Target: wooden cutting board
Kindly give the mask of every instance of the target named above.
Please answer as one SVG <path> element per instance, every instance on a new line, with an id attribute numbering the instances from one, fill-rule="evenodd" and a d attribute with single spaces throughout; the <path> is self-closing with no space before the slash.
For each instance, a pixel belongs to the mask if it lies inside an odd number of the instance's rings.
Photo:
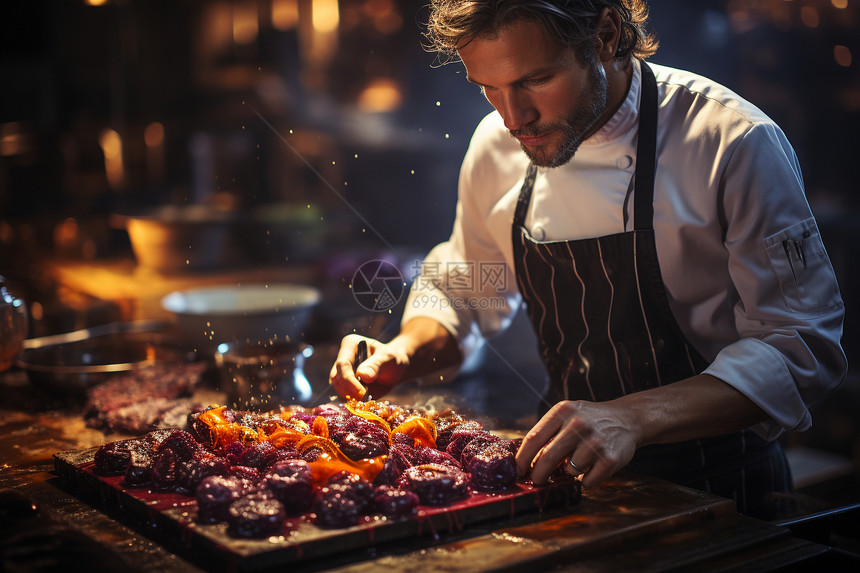
<path id="1" fill-rule="evenodd" d="M 160 540 L 170 541 L 172 550 L 194 556 L 207 555 L 207 568 L 229 571 L 249 571 L 279 566 L 340 552 L 364 548 L 390 541 L 457 532 L 471 524 L 492 519 L 504 521 L 527 512 L 536 512 L 551 507 L 574 506 L 580 502 L 581 488 L 579 481 L 572 480 L 539 488 L 519 483 L 513 490 L 502 493 L 487 494 L 475 493 L 466 500 L 444 507 L 419 506 L 417 514 L 405 519 L 373 519 L 349 528 L 325 529 L 317 527 L 301 516 L 285 523 L 284 535 L 261 540 L 239 539 L 228 535 L 226 524 L 205 525 L 196 522 L 196 502 L 193 497 L 176 494 L 152 492 L 142 488 L 127 488 L 122 485 L 122 476 L 109 477 L 99 476 L 93 472 L 93 458 L 97 448 L 54 453 L 55 471 L 65 479 L 70 489 L 83 493 L 85 498 L 107 505 L 150 527 Z"/>

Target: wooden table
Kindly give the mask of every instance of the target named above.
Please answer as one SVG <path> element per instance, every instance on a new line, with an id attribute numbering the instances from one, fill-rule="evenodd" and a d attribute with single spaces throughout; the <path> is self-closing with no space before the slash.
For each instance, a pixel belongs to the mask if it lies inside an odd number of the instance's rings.
<path id="1" fill-rule="evenodd" d="M 681 568 L 712 572 L 742 565 L 753 570 L 771 570 L 780 566 L 816 559 L 829 551 L 827 547 L 792 537 L 789 530 L 739 515 L 731 501 L 643 476 L 621 474 L 600 487 L 584 489 L 581 501 L 577 506 L 527 514 L 452 530 L 341 553 L 292 565 L 289 571 L 450 571 L 454 572 L 559 570 L 566 571 L 667 571 Z M 21 372 L 8 372 L 0 376 L 4 402 L 0 414 L 0 488 L 9 488 L 33 500 L 41 509 L 41 517 L 86 537 L 128 563 L 128 571 L 193 572 L 218 569 L 218 564 L 207 563 L 204 557 L 188 553 L 181 539 L 164 539 L 159 532 L 131 519 L 107 502 L 84 498 L 55 474 L 52 456 L 56 452 L 91 447 L 123 436 L 109 436 L 85 427 L 79 411 L 38 411 L 39 396 L 33 394 Z"/>

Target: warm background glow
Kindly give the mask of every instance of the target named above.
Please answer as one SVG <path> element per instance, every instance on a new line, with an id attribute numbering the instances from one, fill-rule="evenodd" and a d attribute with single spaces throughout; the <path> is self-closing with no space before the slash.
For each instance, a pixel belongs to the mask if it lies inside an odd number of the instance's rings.
<path id="1" fill-rule="evenodd" d="M 314 30 L 320 33 L 326 33 L 333 32 L 337 29 L 339 22 L 339 9 L 337 0 L 314 0 L 312 6 L 312 23 Z"/>
<path id="2" fill-rule="evenodd" d="M 259 18 L 256 4 L 250 3 L 242 3 L 233 6 L 233 38 L 236 43 L 241 44 L 249 44 L 257 39 L 259 24 Z"/>
<path id="3" fill-rule="evenodd" d="M 111 188 L 116 189 L 122 187 L 124 176 L 124 170 L 122 152 L 122 143 L 120 135 L 114 130 L 109 128 L 102 131 L 99 140 L 100 145 L 102 149 L 104 157 L 106 177 Z"/>
<path id="4" fill-rule="evenodd" d="M 271 7 L 271 16 L 272 26 L 276 29 L 282 31 L 293 29 L 298 25 L 299 19 L 299 13 L 298 0 L 273 0 Z"/>
<path id="5" fill-rule="evenodd" d="M 366 112 L 390 112 L 400 107 L 402 100 L 402 93 L 397 83 L 391 79 L 387 78 L 379 78 L 372 81 L 360 94 L 358 100 L 359 109 Z"/>

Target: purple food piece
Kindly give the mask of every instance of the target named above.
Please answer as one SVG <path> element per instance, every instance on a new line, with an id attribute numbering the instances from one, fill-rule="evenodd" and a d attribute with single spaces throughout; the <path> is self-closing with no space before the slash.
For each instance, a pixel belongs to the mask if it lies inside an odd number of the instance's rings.
<path id="1" fill-rule="evenodd" d="M 515 459 L 507 444 L 500 442 L 485 442 L 484 447 L 475 453 L 465 465 L 471 476 L 471 486 L 480 491 L 498 491 L 509 487 L 515 483 L 517 477 Z"/>
<path id="2" fill-rule="evenodd" d="M 160 443 L 156 451 L 158 453 L 168 449 L 174 453 L 176 462 L 183 463 L 188 461 L 202 453 L 202 449 L 200 445 L 188 431 L 176 429 Z"/>
<path id="3" fill-rule="evenodd" d="M 233 476 L 211 476 L 202 480 L 195 492 L 195 496 L 198 506 L 198 519 L 205 523 L 215 523 L 225 520 L 231 503 L 246 494 L 249 490 L 249 484 L 240 478 Z"/>
<path id="4" fill-rule="evenodd" d="M 121 475 L 126 474 L 132 461 L 133 452 L 135 456 L 134 462 L 136 466 L 133 471 L 132 484 L 141 485 L 148 481 L 148 477 L 144 478 L 135 477 L 145 470 L 158 447 L 172 432 L 172 430 L 155 430 L 141 437 L 107 443 L 99 447 L 94 456 L 94 471 L 100 475 Z"/>
<path id="5" fill-rule="evenodd" d="M 313 505 L 313 510 L 316 516 L 315 522 L 318 526 L 326 528 L 336 528 L 347 527 L 357 524 L 370 508 L 367 499 L 352 494 L 350 490 L 342 486 L 335 485 L 322 487 L 318 493 Z"/>
<path id="6" fill-rule="evenodd" d="M 328 484 L 319 490 L 313 504 L 313 510 L 316 515 L 315 523 L 322 527 L 330 528 L 351 526 L 359 522 L 372 508 L 373 488 L 369 481 L 348 472 L 338 472 L 329 479 Z"/>
<path id="7" fill-rule="evenodd" d="M 151 449 L 152 442 L 144 437 L 106 443 L 99 447 L 94 456 L 94 471 L 100 475 L 123 475 L 126 471 L 130 463 L 132 451 L 139 455 L 148 456 Z"/>
<path id="8" fill-rule="evenodd" d="M 244 480 L 249 483 L 254 484 L 258 483 L 261 478 L 261 472 L 256 468 L 239 465 L 231 465 L 229 474 Z"/>
<path id="9" fill-rule="evenodd" d="M 499 439 L 494 436 L 489 439 L 482 437 L 477 437 L 467 443 L 463 449 L 458 459 L 461 463 L 461 466 L 465 469 L 473 457 L 491 445 L 499 442 Z M 507 447 L 503 443 L 501 447 L 506 451 L 509 451 Z"/>
<path id="10" fill-rule="evenodd" d="M 412 447 L 401 445 L 392 446 L 380 472 L 377 475 L 373 483 L 375 486 L 388 485 L 393 485 L 397 483 L 404 470 L 412 466 L 412 459 L 414 455 L 414 451 Z"/>
<path id="11" fill-rule="evenodd" d="M 158 451 L 152 461 L 151 470 L 151 481 L 154 489 L 161 491 L 171 491 L 175 489 L 179 480 L 180 474 L 179 463 L 174 450 L 167 448 Z"/>
<path id="12" fill-rule="evenodd" d="M 124 474 L 128 466 L 130 459 L 130 449 L 124 441 L 106 443 L 99 447 L 94 456 L 94 472 L 99 475 L 108 476 Z"/>
<path id="13" fill-rule="evenodd" d="M 227 459 L 231 465 L 240 465 L 240 461 L 247 448 L 239 442 L 233 442 L 224 446 L 221 455 Z"/>
<path id="14" fill-rule="evenodd" d="M 411 448 L 415 446 L 415 442 L 413 438 L 407 434 L 402 432 L 392 433 L 391 442 L 391 446 L 407 446 Z"/>
<path id="15" fill-rule="evenodd" d="M 208 477 L 216 475 L 227 476 L 230 471 L 230 466 L 225 458 L 217 457 L 194 459 L 180 466 L 179 477 L 176 486 L 176 491 L 181 493 L 192 494 L 203 480 Z"/>
<path id="16" fill-rule="evenodd" d="M 262 538 L 280 534 L 286 514 L 285 508 L 279 500 L 260 493 L 253 493 L 244 496 L 232 502 L 229 506 L 227 513 L 228 532 L 234 536 L 246 538 Z"/>
<path id="17" fill-rule="evenodd" d="M 417 494 L 408 490 L 386 486 L 382 486 L 375 489 L 373 499 L 374 507 L 376 511 L 390 518 L 405 517 L 414 514 L 420 501 Z"/>
<path id="18" fill-rule="evenodd" d="M 267 468 L 266 472 L 266 476 L 271 475 L 276 475 L 284 477 L 295 477 L 304 481 L 313 482 L 313 477 L 312 468 L 305 460 L 299 459 L 287 459 L 278 461 Z"/>
<path id="19" fill-rule="evenodd" d="M 275 460 L 278 454 L 277 448 L 267 441 L 263 441 L 247 447 L 244 452 L 240 455 L 238 465 L 251 467 L 259 469 L 264 468 Z"/>
<path id="20" fill-rule="evenodd" d="M 389 447 L 389 436 L 388 432 L 375 423 L 354 415 L 348 418 L 346 422 L 334 428 L 329 428 L 330 436 L 333 441 L 338 444 L 342 452 L 353 460 L 365 459 L 387 454 Z"/>
<path id="21" fill-rule="evenodd" d="M 327 487 L 347 491 L 358 500 L 365 505 L 365 510 L 369 507 L 372 502 L 373 492 L 373 487 L 371 483 L 365 479 L 357 475 L 347 471 L 342 471 L 334 474 L 328 478 Z"/>
<path id="22" fill-rule="evenodd" d="M 282 502 L 287 512 L 291 514 L 301 513 L 309 509 L 313 501 L 314 486 L 312 469 L 306 461 L 298 459 L 291 459 L 277 462 L 269 467 L 263 479 L 263 486 L 270 490 L 277 499 Z"/>
<path id="23" fill-rule="evenodd" d="M 135 487 L 147 485 L 151 482 L 152 470 L 152 459 L 150 453 L 145 450 L 132 450 L 130 453 L 129 463 L 126 469 L 123 481 L 124 485 Z"/>
<path id="24" fill-rule="evenodd" d="M 451 412 L 446 415 L 440 415 L 433 418 L 434 425 L 436 426 L 438 432 L 444 432 L 451 429 L 454 426 L 462 423 L 466 420 L 458 414 Z"/>
<path id="25" fill-rule="evenodd" d="M 513 454 L 516 455 L 523 442 L 523 438 L 515 438 L 517 439 L 503 440 L 507 445 Z"/>
<path id="26" fill-rule="evenodd" d="M 462 469 L 460 462 L 454 458 L 448 453 L 425 446 L 417 446 L 415 449 L 415 454 L 413 458 L 413 465 L 434 464 L 445 465 L 460 470 Z"/>
<path id="27" fill-rule="evenodd" d="M 318 414 L 319 417 L 323 418 L 326 422 L 328 429 L 330 435 L 338 430 L 343 425 L 347 422 L 349 418 L 353 416 L 352 414 L 344 410 L 334 409 Z"/>
<path id="28" fill-rule="evenodd" d="M 416 447 L 411 447 L 407 445 L 396 444 L 390 447 L 389 455 L 400 455 L 412 465 L 415 465 L 418 456 Z"/>
<path id="29" fill-rule="evenodd" d="M 463 463 L 461 455 L 465 447 L 472 441 L 476 439 L 481 439 L 485 441 L 497 441 L 501 439 L 483 430 L 457 430 L 452 433 L 448 446 L 445 449 L 446 453 L 450 454 L 453 458 L 458 460 Z"/>
<path id="30" fill-rule="evenodd" d="M 436 506 L 447 505 L 468 495 L 470 479 L 469 474 L 449 466 L 440 464 L 426 464 L 411 467 L 405 470 L 398 484 L 401 488 L 410 490 L 416 494 L 422 504 Z"/>
<path id="31" fill-rule="evenodd" d="M 281 461 L 299 459 L 299 455 L 296 449 L 293 445 L 290 445 L 285 447 L 276 449 L 276 453 L 269 463 L 264 469 L 264 473 L 268 472 L 269 469 Z"/>
<path id="32" fill-rule="evenodd" d="M 282 503 L 286 512 L 290 514 L 298 514 L 303 513 L 310 508 L 314 498 L 314 486 L 312 481 L 306 480 L 298 476 L 287 476 L 275 474 L 268 474 L 263 481 L 263 487 L 270 491 L 273 497 Z"/>
<path id="33" fill-rule="evenodd" d="M 435 420 L 437 430 L 436 447 L 441 450 L 445 450 L 449 444 L 454 432 L 463 431 L 477 431 L 483 428 L 482 424 L 476 421 L 468 421 L 467 422 L 452 420 Z"/>
<path id="34" fill-rule="evenodd" d="M 353 460 L 357 460 L 374 458 L 388 453 L 389 449 L 387 439 L 380 439 L 374 436 L 365 435 L 355 432 L 350 432 L 341 438 L 339 445 L 342 452 L 348 457 Z"/>

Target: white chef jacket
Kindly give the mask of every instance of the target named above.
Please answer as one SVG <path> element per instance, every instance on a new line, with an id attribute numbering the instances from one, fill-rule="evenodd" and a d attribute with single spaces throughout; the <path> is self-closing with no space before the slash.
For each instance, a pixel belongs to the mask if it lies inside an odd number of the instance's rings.
<path id="1" fill-rule="evenodd" d="M 771 418 L 752 429 L 771 440 L 785 430 L 806 430 L 811 424 L 810 408 L 841 383 L 848 366 L 840 344 L 844 309 L 835 276 L 804 193 L 798 159 L 781 129 L 760 110 L 720 84 L 688 72 L 650 63 L 657 79 L 659 104 L 653 222 L 659 263 L 673 314 L 686 337 L 710 364 L 704 372 L 727 382 L 760 406 Z M 529 160 L 507 131 L 499 114 L 492 111 L 477 126 L 461 168 L 456 217 L 451 237 L 428 254 L 407 299 L 403 322 L 422 315 L 437 320 L 457 338 L 466 356 L 483 339 L 505 329 L 521 302 L 514 275 L 511 222 Z M 620 108 L 598 132 L 584 142 L 572 160 L 561 168 L 540 168 L 524 225 L 536 241 L 576 240 L 633 230 L 633 190 L 641 78 L 639 62 L 635 60 L 630 90 Z"/>

